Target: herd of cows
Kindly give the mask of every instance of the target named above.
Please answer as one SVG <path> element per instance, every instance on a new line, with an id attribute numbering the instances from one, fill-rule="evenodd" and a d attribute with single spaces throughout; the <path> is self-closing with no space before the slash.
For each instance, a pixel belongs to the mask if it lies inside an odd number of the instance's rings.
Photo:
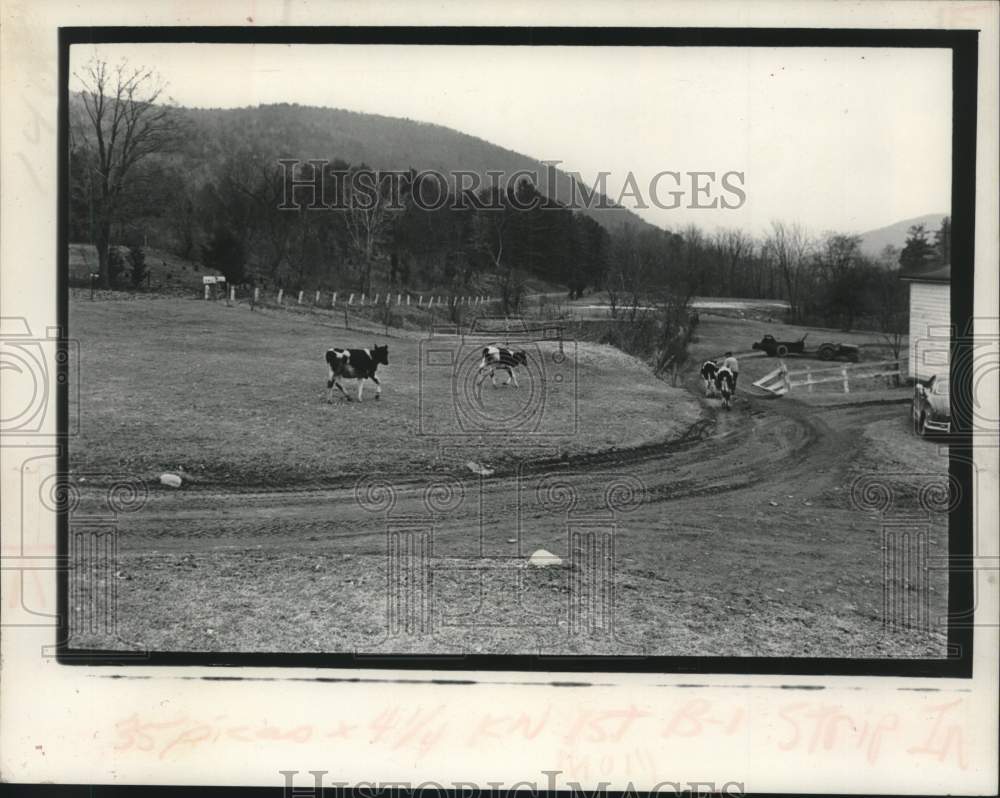
<path id="1" fill-rule="evenodd" d="M 373 345 L 370 349 L 351 349 L 333 348 L 328 350 L 325 357 L 328 368 L 328 403 L 333 401 L 333 390 L 335 386 L 351 402 L 351 397 L 344 389 L 339 381 L 343 379 L 355 379 L 358 383 L 357 400 L 362 401 L 364 380 L 371 379 L 376 385 L 376 401 L 381 396 L 381 385 L 376 375 L 378 365 L 388 365 L 388 345 L 378 346 Z M 527 365 L 527 354 L 522 350 L 514 350 L 500 345 L 491 345 L 482 349 L 482 359 L 478 368 L 479 381 L 484 380 L 488 371 L 493 386 L 497 387 L 495 376 L 497 371 L 506 371 L 514 387 L 519 387 L 515 370 L 517 365 Z"/>
<path id="2" fill-rule="evenodd" d="M 381 385 L 376 375 L 378 365 L 388 365 L 388 345 L 374 346 L 368 349 L 353 349 L 331 348 L 326 353 L 326 361 L 328 368 L 328 402 L 332 403 L 334 386 L 351 402 L 352 399 L 339 382 L 344 379 L 354 379 L 358 381 L 357 400 L 362 401 L 364 380 L 371 379 L 376 385 L 376 401 L 381 397 Z M 724 409 L 730 409 L 738 375 L 738 364 L 731 352 L 726 352 L 726 358 L 721 365 L 713 360 L 704 361 L 700 374 L 705 383 L 706 396 L 720 395 Z M 478 380 L 482 383 L 488 372 L 493 386 L 497 388 L 496 371 L 507 371 L 509 381 L 515 388 L 519 387 L 516 374 L 516 367 L 527 364 L 526 352 L 494 344 L 483 348 L 478 371 Z"/>

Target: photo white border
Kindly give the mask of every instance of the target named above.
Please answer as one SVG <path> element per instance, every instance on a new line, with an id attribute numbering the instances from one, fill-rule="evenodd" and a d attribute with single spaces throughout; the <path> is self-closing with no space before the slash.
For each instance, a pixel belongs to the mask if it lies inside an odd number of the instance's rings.
<path id="1" fill-rule="evenodd" d="M 53 627 L 4 628 L 0 644 L 0 777 L 7 782 L 214 784 L 281 786 L 281 770 L 301 771 L 295 784 L 309 786 L 308 770 L 326 770 L 325 784 L 393 781 L 511 785 L 525 780 L 547 786 L 545 771 L 561 771 L 555 784 L 609 782 L 611 789 L 651 789 L 658 783 L 739 783 L 746 792 L 823 792 L 997 794 L 998 573 L 986 571 L 979 580 L 973 679 L 602 674 L 594 687 L 551 686 L 557 674 L 483 673 L 470 685 L 417 683 L 425 672 L 251 670 L 252 681 L 205 681 L 202 677 L 249 675 L 231 668 L 137 668 L 134 678 L 114 678 L 123 668 L 64 667 L 39 652 L 54 642 Z M 609 3 L 348 3 L 175 2 L 127 6 L 113 2 L 7 1 L 2 8 L 0 167 L 0 315 L 26 317 L 36 335 L 56 325 L 56 253 L 58 26 L 108 25 L 520 25 L 922 28 L 981 29 L 979 52 L 975 310 L 980 334 L 997 330 L 998 196 L 998 8 L 991 2 L 909 2 Z M 21 465 L 52 447 L 14 447 L 8 439 L 0 452 L 3 501 L 0 506 L 4 553 L 21 537 L 42 548 L 55 539 L 55 515 L 19 505 Z M 978 478 L 974 529 L 984 564 L 997 557 L 998 449 L 976 449 Z M 134 719 L 180 723 L 135 734 Z M 55 570 L 42 570 L 42 591 L 55 597 Z M 312 728 L 310 739 L 296 743 L 295 729 Z M 434 673 L 443 680 L 461 679 L 460 671 Z M 310 681 L 341 676 L 361 682 Z M 565 682 L 581 681 L 581 674 L 565 674 Z M 7 394 L 5 407 L 19 400 Z"/>

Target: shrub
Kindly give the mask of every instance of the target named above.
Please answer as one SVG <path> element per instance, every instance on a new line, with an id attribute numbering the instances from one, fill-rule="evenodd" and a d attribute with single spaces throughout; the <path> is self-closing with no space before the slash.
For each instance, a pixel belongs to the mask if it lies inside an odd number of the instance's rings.
<path id="1" fill-rule="evenodd" d="M 133 287 L 139 288 L 148 275 L 149 271 L 145 261 L 145 254 L 141 246 L 133 246 L 128 249 L 127 256 L 128 261 L 131 267 L 131 277 Z"/>
<path id="2" fill-rule="evenodd" d="M 119 287 L 121 284 L 125 267 L 125 260 L 118 246 L 110 246 L 108 256 L 108 274 L 111 287 Z"/>

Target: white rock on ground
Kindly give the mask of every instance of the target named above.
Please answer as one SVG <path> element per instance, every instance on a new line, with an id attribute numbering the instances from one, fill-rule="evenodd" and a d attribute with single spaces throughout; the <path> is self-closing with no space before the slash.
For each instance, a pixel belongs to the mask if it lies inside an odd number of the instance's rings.
<path id="1" fill-rule="evenodd" d="M 176 488 L 180 487 L 182 483 L 181 477 L 175 474 L 169 473 L 165 473 L 160 475 L 160 481 L 163 485 Z"/>
<path id="2" fill-rule="evenodd" d="M 529 564 L 539 566 L 547 566 L 560 565 L 563 561 L 558 556 L 544 549 L 539 549 L 533 553 L 529 559 Z"/>
<path id="3" fill-rule="evenodd" d="M 489 476 L 494 473 L 494 469 L 481 465 L 473 461 L 469 461 L 465 464 L 469 470 L 478 475 Z"/>

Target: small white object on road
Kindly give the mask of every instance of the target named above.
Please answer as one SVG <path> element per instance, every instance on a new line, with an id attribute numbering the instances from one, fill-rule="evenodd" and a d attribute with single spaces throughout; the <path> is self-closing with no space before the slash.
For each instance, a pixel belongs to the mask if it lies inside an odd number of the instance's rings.
<path id="1" fill-rule="evenodd" d="M 529 559 L 529 564 L 543 567 L 545 566 L 560 565 L 563 561 L 558 556 L 544 549 L 539 549 L 533 553 Z"/>
<path id="2" fill-rule="evenodd" d="M 165 473 L 160 476 L 160 483 L 170 487 L 179 488 L 182 484 L 182 480 L 180 476 L 172 473 Z"/>
<path id="3" fill-rule="evenodd" d="M 472 461 L 468 461 L 466 464 L 467 468 L 474 473 L 483 476 L 489 476 L 494 473 L 494 469 L 489 468 Z"/>

